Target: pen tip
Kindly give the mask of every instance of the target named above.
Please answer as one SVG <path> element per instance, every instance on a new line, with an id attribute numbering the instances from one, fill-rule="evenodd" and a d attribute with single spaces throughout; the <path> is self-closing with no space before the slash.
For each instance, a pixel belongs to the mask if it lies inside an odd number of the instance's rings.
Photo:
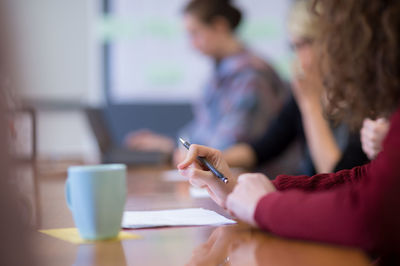
<path id="1" fill-rule="evenodd" d="M 181 138 L 179 138 L 180 142 L 183 144 L 186 142 Z"/>

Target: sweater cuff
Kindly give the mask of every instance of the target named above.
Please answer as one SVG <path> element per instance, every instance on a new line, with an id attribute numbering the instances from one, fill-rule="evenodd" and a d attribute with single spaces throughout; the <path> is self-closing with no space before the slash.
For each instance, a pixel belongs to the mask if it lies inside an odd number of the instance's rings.
<path id="1" fill-rule="evenodd" d="M 277 178 L 280 176 L 278 176 L 273 180 L 271 180 L 271 181 L 276 189 L 279 191 L 280 189 L 279 179 Z"/>
<path id="2" fill-rule="evenodd" d="M 272 182 L 278 192 L 279 191 L 284 190 L 289 183 L 292 178 L 292 176 L 284 175 L 278 175 Z"/>
<path id="3" fill-rule="evenodd" d="M 256 209 L 254 213 L 254 219 L 257 224 L 260 228 L 264 230 L 269 231 L 271 230 L 271 221 L 273 218 L 271 214 L 271 212 L 272 208 L 279 199 L 281 192 L 277 191 L 268 194 L 260 199 L 257 204 Z"/>

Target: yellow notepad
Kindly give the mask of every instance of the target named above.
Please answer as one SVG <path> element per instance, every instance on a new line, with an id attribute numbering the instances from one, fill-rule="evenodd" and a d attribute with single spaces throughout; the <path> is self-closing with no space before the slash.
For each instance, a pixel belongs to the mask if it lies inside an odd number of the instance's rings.
<path id="1" fill-rule="evenodd" d="M 119 234 L 116 238 L 104 240 L 99 240 L 95 241 L 87 240 L 82 239 L 79 234 L 77 228 L 61 228 L 61 229 L 39 230 L 39 232 L 43 233 L 56 238 L 75 244 L 87 244 L 99 242 L 116 242 L 121 241 L 127 239 L 137 239 L 142 238 L 138 235 L 132 234 L 122 231 Z"/>

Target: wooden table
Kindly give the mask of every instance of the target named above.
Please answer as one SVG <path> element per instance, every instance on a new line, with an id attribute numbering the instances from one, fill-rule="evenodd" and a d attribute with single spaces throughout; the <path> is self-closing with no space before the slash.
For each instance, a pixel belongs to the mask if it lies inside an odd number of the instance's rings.
<path id="1" fill-rule="evenodd" d="M 41 265 L 172 265 L 325 265 L 369 265 L 370 263 L 365 255 L 358 250 L 332 246 L 324 244 L 282 239 L 257 230 L 251 229 L 244 225 L 240 225 L 213 227 L 193 227 L 132 230 L 131 232 L 142 236 L 140 240 L 125 240 L 121 242 L 103 242 L 87 245 L 76 245 L 56 239 L 40 233 L 36 235 L 35 242 L 41 261 Z M 128 185 L 128 195 L 125 210 L 152 210 L 176 208 L 199 207 L 211 209 L 226 216 L 228 215 L 208 198 L 194 199 L 189 195 L 189 184 L 185 182 L 170 182 L 163 179 L 163 168 L 143 168 L 129 170 L 127 181 Z M 38 173 L 41 229 L 48 229 L 74 227 L 72 216 L 66 205 L 64 197 L 64 185 L 67 173 Z"/>

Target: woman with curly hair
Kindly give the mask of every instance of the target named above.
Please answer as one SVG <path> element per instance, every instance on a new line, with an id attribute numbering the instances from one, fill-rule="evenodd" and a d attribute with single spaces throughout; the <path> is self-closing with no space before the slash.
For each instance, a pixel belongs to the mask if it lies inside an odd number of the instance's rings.
<path id="1" fill-rule="evenodd" d="M 253 169 L 270 162 L 285 153 L 294 142 L 299 142 L 301 147 L 301 160 L 298 160 L 297 166 L 291 174 L 300 175 L 314 175 L 318 173 L 329 173 L 351 168 L 367 163 L 368 159 L 362 149 L 359 133 L 350 131 L 347 123 L 336 123 L 327 119 L 323 111 L 326 101 L 321 101 L 321 96 L 323 92 L 323 86 L 321 81 L 315 73 L 318 69 L 318 57 L 314 47 L 319 35 L 319 20 L 311 8 L 313 0 L 298 0 L 290 7 L 287 24 L 289 39 L 296 58 L 293 65 L 294 74 L 292 78 L 291 87 L 292 95 L 285 103 L 282 109 L 274 119 L 261 137 L 255 141 L 238 144 L 224 151 L 224 158 L 231 167 L 238 167 Z M 287 168 L 280 167 L 275 173 L 279 173 L 283 169 L 287 172 Z M 269 167 L 265 167 L 269 175 Z"/>
<path id="2" fill-rule="evenodd" d="M 188 177 L 193 185 L 207 188 L 215 201 L 227 209 L 240 219 L 252 225 L 281 236 L 357 247 L 382 257 L 384 262 L 397 263 L 400 250 L 400 168 L 400 56 L 400 2 L 396 0 L 369 1 L 365 0 L 314 0 L 314 9 L 321 25 L 320 50 L 320 76 L 323 82 L 328 103 L 327 113 L 339 121 L 346 121 L 354 125 L 360 125 L 365 117 L 390 117 L 390 128 L 383 144 L 383 149 L 376 159 L 366 165 L 330 174 L 321 174 L 313 176 L 279 176 L 272 182 L 260 174 L 245 174 L 238 177 L 234 177 L 219 151 L 198 145 L 192 145 L 186 158 L 178 167 L 183 175 Z M 228 185 L 224 184 L 195 162 L 197 156 L 204 156 L 217 167 L 229 180 Z"/>

